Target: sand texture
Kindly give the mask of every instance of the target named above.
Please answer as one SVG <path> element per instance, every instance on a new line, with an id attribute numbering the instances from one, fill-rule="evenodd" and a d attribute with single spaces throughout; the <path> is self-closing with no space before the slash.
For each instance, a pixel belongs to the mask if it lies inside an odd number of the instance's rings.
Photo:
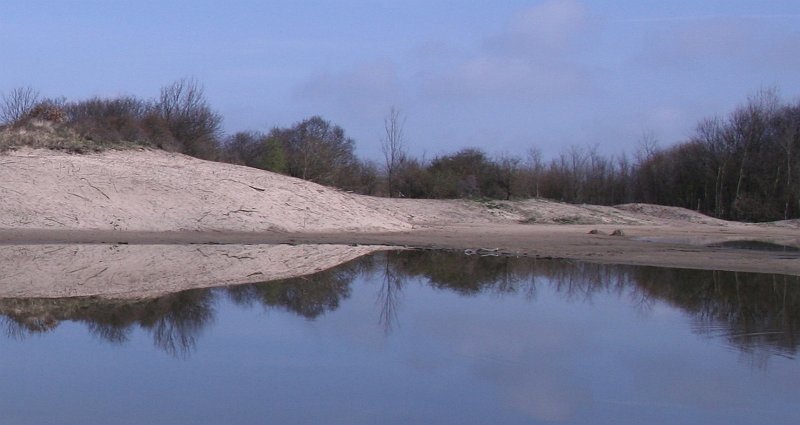
<path id="1" fill-rule="evenodd" d="M 109 151 L 97 154 L 79 155 L 47 150 L 24 149 L 0 155 L 0 228 L 100 229 L 166 231 L 170 230 L 299 231 L 352 230 L 393 230 L 411 228 L 410 224 L 389 214 L 383 214 L 358 202 L 360 197 L 298 179 L 250 168 L 200 160 L 183 155 L 151 150 Z"/>

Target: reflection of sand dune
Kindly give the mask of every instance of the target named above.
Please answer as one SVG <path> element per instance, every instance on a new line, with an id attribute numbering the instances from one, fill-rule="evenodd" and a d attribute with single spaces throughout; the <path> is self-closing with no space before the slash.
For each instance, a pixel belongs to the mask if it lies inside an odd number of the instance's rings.
<path id="1" fill-rule="evenodd" d="M 300 276 L 326 269 L 382 248 L 376 247 L 333 245 L 64 245 L 0 245 L 0 298 L 48 298 L 90 296 L 101 296 L 109 298 L 147 298 L 188 289 L 256 282 Z"/>

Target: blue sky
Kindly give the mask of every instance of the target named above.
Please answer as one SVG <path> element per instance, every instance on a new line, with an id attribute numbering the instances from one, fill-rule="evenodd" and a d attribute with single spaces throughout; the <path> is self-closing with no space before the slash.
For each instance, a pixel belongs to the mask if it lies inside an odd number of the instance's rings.
<path id="1" fill-rule="evenodd" d="M 800 1 L 745 0 L 644 2 L 631 0 L 469 1 L 35 1 L 4 0 L 0 14 L 0 93 L 30 84 L 45 96 L 82 99 L 94 96 L 134 95 L 145 98 L 155 97 L 161 87 L 188 75 L 203 82 L 210 104 L 225 117 L 225 131 L 261 130 L 288 125 L 315 114 L 339 124 L 356 140 L 359 154 L 378 160 L 383 117 L 393 105 L 405 113 L 407 145 L 411 154 L 432 156 L 466 147 L 480 147 L 492 154 L 524 154 L 529 147 L 538 146 L 549 158 L 571 145 L 598 145 L 604 153 L 633 152 L 642 134 L 651 134 L 664 146 L 686 139 L 701 118 L 726 114 L 761 88 L 777 87 L 785 101 L 800 100 Z"/>

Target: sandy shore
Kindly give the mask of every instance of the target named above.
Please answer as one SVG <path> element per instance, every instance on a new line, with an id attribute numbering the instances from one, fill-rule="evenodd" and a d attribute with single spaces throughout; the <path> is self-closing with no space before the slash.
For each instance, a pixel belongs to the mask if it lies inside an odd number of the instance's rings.
<path id="1" fill-rule="evenodd" d="M 499 254 L 528 256 L 538 258 L 556 258 L 608 263 L 787 274 L 800 275 L 800 253 L 727 248 L 708 246 L 730 241 L 760 241 L 793 247 L 800 246 L 800 233 L 797 229 L 772 226 L 740 225 L 722 226 L 690 225 L 677 226 L 627 225 L 552 225 L 484 224 L 477 225 L 426 226 L 406 231 L 384 232 L 319 232 L 315 233 L 267 232 L 163 232 L 88 230 L 0 230 L 0 245 L 62 244 L 190 245 L 194 244 L 269 245 L 280 244 L 303 245 L 371 245 L 388 247 L 495 251 Z M 623 236 L 611 236 L 615 230 L 622 230 Z"/>
<path id="2" fill-rule="evenodd" d="M 308 274 L 384 247 L 432 248 L 598 262 L 800 275 L 800 255 L 796 252 L 720 248 L 711 245 L 734 241 L 755 241 L 800 248 L 800 227 L 796 221 L 749 225 L 718 220 L 685 209 L 638 204 L 616 206 L 571 205 L 540 199 L 518 201 L 410 200 L 360 196 L 260 170 L 199 160 L 181 155 L 149 150 L 111 151 L 87 156 L 23 148 L 0 156 L 0 269 L 0 297 L 112 296 L 141 297 L 196 287 L 252 282 Z"/>

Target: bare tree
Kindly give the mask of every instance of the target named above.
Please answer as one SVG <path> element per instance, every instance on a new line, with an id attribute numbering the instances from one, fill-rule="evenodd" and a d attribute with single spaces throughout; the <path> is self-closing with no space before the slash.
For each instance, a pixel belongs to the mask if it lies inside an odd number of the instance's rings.
<path id="1" fill-rule="evenodd" d="M 14 89 L 8 94 L 2 96 L 2 104 L 0 104 L 0 123 L 5 124 L 14 124 L 27 115 L 39 102 L 39 92 L 29 86 Z"/>
<path id="2" fill-rule="evenodd" d="M 786 192 L 784 207 L 784 219 L 789 219 L 789 210 L 792 199 L 793 163 L 796 155 L 795 151 L 797 146 L 800 141 L 800 113 L 800 103 L 796 106 L 792 107 L 791 106 L 782 108 L 779 115 L 775 119 L 777 130 L 777 145 L 780 146 L 785 158 L 786 174 Z"/>
<path id="3" fill-rule="evenodd" d="M 402 275 L 393 264 L 390 257 L 397 255 L 387 250 L 385 259 L 385 263 L 382 282 L 377 296 L 376 303 L 380 308 L 379 322 L 383 325 L 385 334 L 390 334 L 394 327 L 399 322 L 397 312 L 401 299 L 404 281 Z"/>
<path id="4" fill-rule="evenodd" d="M 749 167 L 750 156 L 764 143 L 767 136 L 771 119 L 776 115 L 780 102 L 776 90 L 760 90 L 756 95 L 750 97 L 747 104 L 743 107 L 737 108 L 731 115 L 729 125 L 733 131 L 729 141 L 734 152 L 738 153 L 738 174 L 735 185 L 736 189 L 730 211 L 739 213 L 743 183 Z"/>
<path id="5" fill-rule="evenodd" d="M 527 150 L 527 167 L 529 171 L 530 185 L 531 185 L 530 189 L 532 193 L 536 198 L 540 198 L 540 182 L 544 169 L 544 164 L 542 155 L 542 151 L 538 147 L 532 146 Z"/>
<path id="6" fill-rule="evenodd" d="M 161 89 L 157 108 L 164 118 L 168 120 L 173 119 L 190 114 L 197 109 L 206 106 L 204 95 L 204 89 L 195 78 L 183 78 Z"/>
<path id="7" fill-rule="evenodd" d="M 205 99 L 203 86 L 196 80 L 192 78 L 185 78 L 161 89 L 160 97 L 156 105 L 156 110 L 158 114 L 166 123 L 174 138 L 180 142 L 186 154 L 203 158 L 211 158 L 215 153 L 216 146 L 221 130 L 222 116 L 212 110 Z"/>
<path id="8" fill-rule="evenodd" d="M 387 179 L 387 189 L 389 197 L 393 197 L 396 187 L 396 183 L 397 171 L 406 158 L 404 134 L 405 117 L 402 116 L 400 110 L 393 106 L 390 110 L 388 115 L 384 120 L 384 128 L 385 132 L 384 137 L 381 141 L 381 146 L 385 162 L 385 168 Z"/>
<path id="9" fill-rule="evenodd" d="M 640 165 L 649 160 L 659 151 L 659 143 L 654 131 L 644 131 L 637 143 L 637 147 L 634 155 L 637 165 Z"/>

